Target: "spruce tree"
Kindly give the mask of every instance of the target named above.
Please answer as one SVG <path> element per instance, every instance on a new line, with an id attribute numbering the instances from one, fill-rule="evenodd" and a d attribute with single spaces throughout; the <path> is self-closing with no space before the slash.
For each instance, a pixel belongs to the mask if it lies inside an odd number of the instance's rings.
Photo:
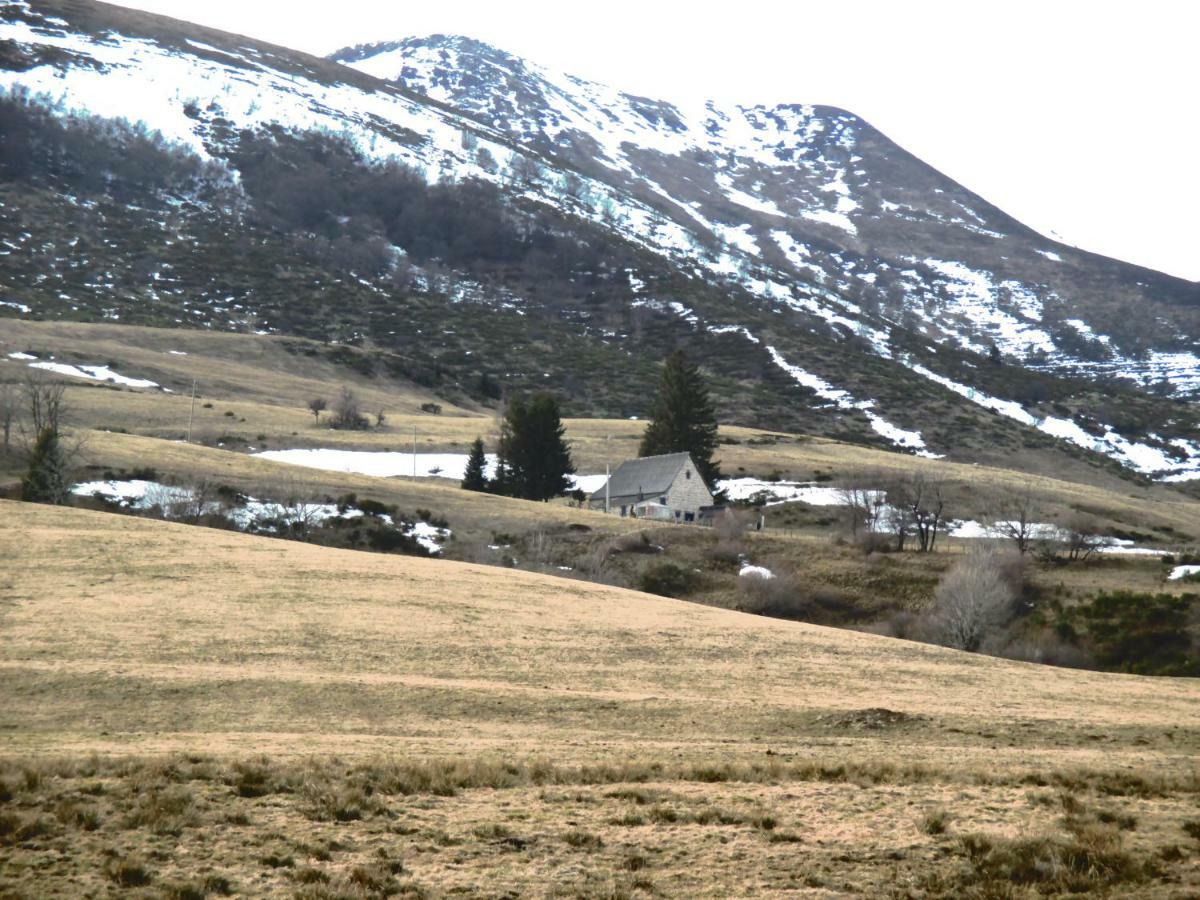
<path id="1" fill-rule="evenodd" d="M 60 443 L 58 431 L 52 427 L 46 427 L 39 434 L 30 456 L 29 468 L 21 483 L 21 499 L 28 502 L 63 504 L 69 495 L 69 487 L 66 470 L 66 459 Z"/>
<path id="2" fill-rule="evenodd" d="M 676 351 L 667 356 L 648 424 L 639 449 L 640 457 L 682 452 L 689 453 L 709 488 L 714 490 L 721 476 L 719 462 L 712 458 L 718 446 L 718 430 L 716 414 L 709 397 L 707 387 L 697 366 L 688 362 L 682 351 Z"/>
<path id="3" fill-rule="evenodd" d="M 570 487 L 569 477 L 575 471 L 564 435 L 565 431 L 556 400 L 548 394 L 538 394 L 531 402 L 517 397 L 509 405 L 502 428 L 499 452 L 502 467 L 498 472 L 498 491 L 526 499 L 543 501 L 565 493 Z"/>
<path id="4" fill-rule="evenodd" d="M 486 454 L 483 439 L 477 436 L 471 447 L 464 476 L 461 485 L 463 489 L 471 491 L 485 491 L 488 487 L 488 481 L 486 475 Z"/>

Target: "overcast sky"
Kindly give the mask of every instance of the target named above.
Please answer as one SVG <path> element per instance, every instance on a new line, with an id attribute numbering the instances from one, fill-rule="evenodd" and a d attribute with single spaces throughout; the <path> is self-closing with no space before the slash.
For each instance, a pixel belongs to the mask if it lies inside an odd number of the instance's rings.
<path id="1" fill-rule="evenodd" d="M 890 0 L 705 3 L 649 0 L 578 3 L 531 0 L 434 0 L 424 3 L 364 0 L 126 0 L 130 5 L 324 55 L 347 44 L 442 32 L 469 35 L 548 66 L 658 99 L 716 98 L 746 103 L 802 102 L 840 106 L 862 116 L 909 150 L 1045 235 L 1194 280 L 1200 280 L 1200 52 L 1200 4 L 1187 0 L 1116 3 L 1099 0 Z"/>

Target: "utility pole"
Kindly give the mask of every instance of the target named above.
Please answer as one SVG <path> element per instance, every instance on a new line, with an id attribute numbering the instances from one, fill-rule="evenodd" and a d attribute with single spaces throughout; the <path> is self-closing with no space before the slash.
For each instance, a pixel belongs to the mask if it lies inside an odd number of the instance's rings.
<path id="1" fill-rule="evenodd" d="M 606 471 L 605 492 L 605 502 L 604 509 L 605 513 L 610 513 L 610 481 L 611 477 L 610 468 L 609 443 L 609 437 L 606 433 L 605 440 Z"/>
<path id="2" fill-rule="evenodd" d="M 195 378 L 193 381 L 191 396 L 191 405 L 188 425 L 186 442 L 189 443 L 191 442 L 194 414 L 196 394 L 196 389 L 197 383 Z"/>

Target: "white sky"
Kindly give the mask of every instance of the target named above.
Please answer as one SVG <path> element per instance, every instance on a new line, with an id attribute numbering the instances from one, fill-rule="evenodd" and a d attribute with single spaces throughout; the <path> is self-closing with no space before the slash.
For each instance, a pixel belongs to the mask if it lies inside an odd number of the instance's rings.
<path id="1" fill-rule="evenodd" d="M 748 103 L 798 102 L 837 105 L 865 118 L 905 148 L 1041 232 L 1094 251 L 1200 281 L 1200 50 L 1200 4 L 1190 0 L 1146 0 L 1118 3 L 1101 0 L 886 0 L 707 3 L 670 0 L 612 0 L 595 3 L 477 0 L 336 0 L 126 0 L 122 3 L 320 54 L 351 44 L 441 32 L 472 36 L 544 65 L 657 99 L 712 98 Z"/>

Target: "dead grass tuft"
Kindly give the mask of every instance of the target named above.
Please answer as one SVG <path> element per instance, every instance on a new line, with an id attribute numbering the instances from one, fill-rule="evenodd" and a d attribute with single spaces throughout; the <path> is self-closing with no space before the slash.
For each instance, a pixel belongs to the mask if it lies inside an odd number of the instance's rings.
<path id="1" fill-rule="evenodd" d="M 1049 890 L 1076 893 L 1099 892 L 1146 881 L 1158 873 L 1151 860 L 1139 858 L 1123 849 L 1119 832 L 1110 826 L 1067 822 L 1067 837 L 1051 836 L 1011 839 L 978 834 L 960 836 L 959 845 L 970 864 L 961 885 L 990 896 L 1001 896 L 1000 891 L 1016 886 L 1031 886 L 1042 892 Z"/>
<path id="2" fill-rule="evenodd" d="M 135 855 L 122 857 L 113 857 L 106 862 L 103 871 L 108 880 L 123 888 L 139 887 L 149 884 L 152 879 L 152 875 L 146 864 L 140 857 Z"/>

